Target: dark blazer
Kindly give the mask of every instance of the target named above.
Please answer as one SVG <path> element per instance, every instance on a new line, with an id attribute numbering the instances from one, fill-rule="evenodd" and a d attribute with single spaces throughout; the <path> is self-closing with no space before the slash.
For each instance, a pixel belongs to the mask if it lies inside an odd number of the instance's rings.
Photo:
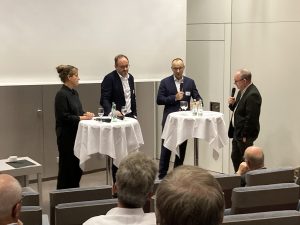
<path id="1" fill-rule="evenodd" d="M 180 107 L 180 101 L 176 101 L 177 88 L 174 79 L 174 75 L 170 75 L 172 76 L 167 77 L 162 80 L 161 80 L 157 96 L 157 104 L 160 105 L 165 105 L 164 110 L 162 122 L 162 126 L 164 127 L 165 122 L 168 115 L 173 112 L 179 111 Z M 197 90 L 194 80 L 185 76 L 183 78 L 183 89 L 184 93 L 185 93 L 183 98 L 182 101 L 186 101 L 188 102 L 188 106 L 190 109 L 190 101 L 191 97 L 197 100 L 202 99 Z"/>
<path id="2" fill-rule="evenodd" d="M 234 112 L 234 126 L 233 128 L 231 119 L 228 134 L 229 138 L 234 138 L 240 140 L 245 136 L 247 140 L 249 139 L 253 141 L 257 139 L 260 129 L 259 119 L 262 100 L 261 96 L 258 90 L 254 84 L 250 84 L 241 98 L 241 91 L 239 91 L 236 100 L 235 104 L 229 106 L 230 110 Z"/>
<path id="3" fill-rule="evenodd" d="M 126 104 L 124 94 L 122 83 L 122 82 L 116 70 L 115 70 L 105 76 L 101 84 L 101 92 L 100 105 L 102 105 L 104 109 L 104 115 L 108 115 L 111 111 L 112 102 L 115 102 L 117 110 L 121 111 L 121 107 L 125 105 Z M 137 115 L 136 104 L 136 100 L 134 84 L 134 79 L 133 77 L 130 73 L 129 76 L 128 82 L 130 87 L 131 97 L 131 106 L 132 114 L 136 116 Z"/>

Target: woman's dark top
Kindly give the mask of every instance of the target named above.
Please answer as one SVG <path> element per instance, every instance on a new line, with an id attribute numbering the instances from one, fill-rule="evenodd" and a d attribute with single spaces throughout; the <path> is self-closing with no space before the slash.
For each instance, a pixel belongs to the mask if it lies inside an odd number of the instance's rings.
<path id="1" fill-rule="evenodd" d="M 65 148 L 64 151 L 73 151 L 73 148 L 77 132 L 78 124 L 80 120 L 79 116 L 82 116 L 84 113 L 79 97 L 78 93 L 76 90 L 68 88 L 67 86 L 63 85 L 56 95 L 55 100 L 55 106 L 56 128 L 57 142 L 59 149 L 59 151 L 63 150 L 59 147 Z"/>

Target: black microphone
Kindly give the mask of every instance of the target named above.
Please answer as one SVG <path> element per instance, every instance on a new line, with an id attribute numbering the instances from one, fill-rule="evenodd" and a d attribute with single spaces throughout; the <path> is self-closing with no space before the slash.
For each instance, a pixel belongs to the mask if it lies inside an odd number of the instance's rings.
<path id="1" fill-rule="evenodd" d="M 236 90 L 237 89 L 233 87 L 231 91 L 231 97 L 235 97 L 234 96 Z"/>
<path id="2" fill-rule="evenodd" d="M 180 91 L 183 92 L 183 79 L 180 83 Z"/>

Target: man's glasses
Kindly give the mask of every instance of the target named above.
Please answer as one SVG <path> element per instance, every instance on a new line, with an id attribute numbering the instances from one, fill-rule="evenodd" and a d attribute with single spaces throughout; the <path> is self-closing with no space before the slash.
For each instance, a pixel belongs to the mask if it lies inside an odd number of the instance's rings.
<path id="1" fill-rule="evenodd" d="M 244 80 L 244 77 L 243 79 L 237 80 L 234 81 L 234 84 L 238 84 L 237 83 Z"/>

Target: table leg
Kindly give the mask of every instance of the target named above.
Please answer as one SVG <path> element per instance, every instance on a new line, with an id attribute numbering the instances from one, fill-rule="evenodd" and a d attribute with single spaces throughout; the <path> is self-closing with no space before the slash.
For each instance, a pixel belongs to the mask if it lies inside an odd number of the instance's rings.
<path id="1" fill-rule="evenodd" d="M 42 195 L 43 197 L 42 190 L 42 175 L 41 173 L 37 173 L 37 186 L 39 194 L 39 197 L 40 205 L 42 205 Z"/>
<path id="2" fill-rule="evenodd" d="M 106 184 L 109 185 L 107 184 L 112 183 L 111 178 L 111 170 L 112 164 L 111 166 L 112 161 L 110 157 L 107 155 L 106 156 Z"/>
<path id="3" fill-rule="evenodd" d="M 199 157 L 198 148 L 198 138 L 194 138 L 194 166 L 198 166 L 198 155 Z"/>

